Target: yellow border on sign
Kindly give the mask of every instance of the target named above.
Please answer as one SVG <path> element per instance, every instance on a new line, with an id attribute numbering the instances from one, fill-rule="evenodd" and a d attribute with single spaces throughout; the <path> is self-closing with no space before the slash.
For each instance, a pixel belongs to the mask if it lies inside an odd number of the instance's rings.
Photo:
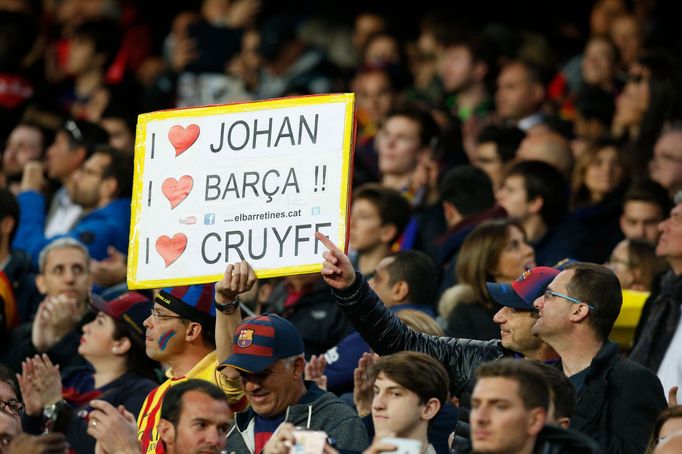
<path id="1" fill-rule="evenodd" d="M 354 103 L 355 95 L 351 93 L 339 94 L 315 95 L 299 97 L 280 98 L 271 100 L 168 110 L 139 114 L 136 130 L 133 193 L 131 204 L 131 218 L 127 275 L 128 289 L 141 289 L 158 288 L 214 282 L 222 279 L 223 274 L 199 276 L 188 278 L 178 278 L 155 280 L 137 280 L 138 264 L 140 249 L 139 232 L 136 228 L 141 215 L 144 189 L 143 180 L 147 138 L 147 125 L 150 121 L 192 117 L 194 118 L 227 113 L 238 113 L 287 108 L 309 105 L 340 103 L 346 104 L 342 152 L 342 184 L 339 208 L 339 221 L 338 228 L 339 248 L 346 252 L 347 248 L 349 207 L 352 175 L 351 171 L 354 134 Z M 319 272 L 322 267 L 321 263 L 257 270 L 256 277 L 262 278 L 315 273 Z"/>

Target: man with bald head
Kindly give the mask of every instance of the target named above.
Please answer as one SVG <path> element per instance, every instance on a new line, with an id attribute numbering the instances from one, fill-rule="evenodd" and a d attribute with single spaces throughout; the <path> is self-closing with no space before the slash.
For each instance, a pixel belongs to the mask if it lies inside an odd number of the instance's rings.
<path id="1" fill-rule="evenodd" d="M 573 166 L 573 158 L 568 140 L 560 134 L 552 131 L 544 131 L 534 133 L 529 135 L 522 141 L 516 156 L 517 160 L 522 161 L 540 161 L 545 162 L 558 169 L 565 178 L 570 179 Z"/>

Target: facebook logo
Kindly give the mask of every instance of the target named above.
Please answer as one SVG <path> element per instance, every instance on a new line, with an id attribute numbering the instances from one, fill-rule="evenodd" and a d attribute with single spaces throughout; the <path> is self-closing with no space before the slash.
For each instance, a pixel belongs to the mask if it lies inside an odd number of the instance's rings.
<path id="1" fill-rule="evenodd" d="M 206 213 L 204 217 L 204 224 L 207 225 L 211 225 L 215 223 L 215 213 Z"/>

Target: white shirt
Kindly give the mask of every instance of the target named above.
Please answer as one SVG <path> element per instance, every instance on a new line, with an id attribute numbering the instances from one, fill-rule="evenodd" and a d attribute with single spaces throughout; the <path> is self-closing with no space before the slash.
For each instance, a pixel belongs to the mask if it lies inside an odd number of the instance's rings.
<path id="1" fill-rule="evenodd" d="M 659 367 L 657 374 L 666 392 L 673 386 L 682 386 L 682 317 L 680 317 L 677 328 L 669 346 Z"/>
<path id="2" fill-rule="evenodd" d="M 50 238 L 54 236 L 68 233 L 77 223 L 82 213 L 82 207 L 73 202 L 65 188 L 63 186 L 55 193 L 50 211 L 49 212 L 45 227 L 45 237 Z"/>

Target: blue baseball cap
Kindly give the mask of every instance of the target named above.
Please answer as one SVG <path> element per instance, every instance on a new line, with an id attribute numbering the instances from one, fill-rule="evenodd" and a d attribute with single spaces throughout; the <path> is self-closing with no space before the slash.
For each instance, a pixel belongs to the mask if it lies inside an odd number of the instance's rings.
<path id="1" fill-rule="evenodd" d="M 551 267 L 542 266 L 535 267 L 525 272 L 512 283 L 486 283 L 487 288 L 492 298 L 501 305 L 523 310 L 534 310 L 533 302 L 544 293 L 549 284 L 561 271 Z"/>
<path id="2" fill-rule="evenodd" d="M 233 353 L 217 368 L 220 370 L 229 366 L 248 373 L 260 373 L 279 359 L 295 356 L 304 353 L 304 346 L 302 338 L 295 326 L 287 320 L 280 316 L 272 314 L 265 314 L 248 318 L 236 328 L 233 340 Z"/>

